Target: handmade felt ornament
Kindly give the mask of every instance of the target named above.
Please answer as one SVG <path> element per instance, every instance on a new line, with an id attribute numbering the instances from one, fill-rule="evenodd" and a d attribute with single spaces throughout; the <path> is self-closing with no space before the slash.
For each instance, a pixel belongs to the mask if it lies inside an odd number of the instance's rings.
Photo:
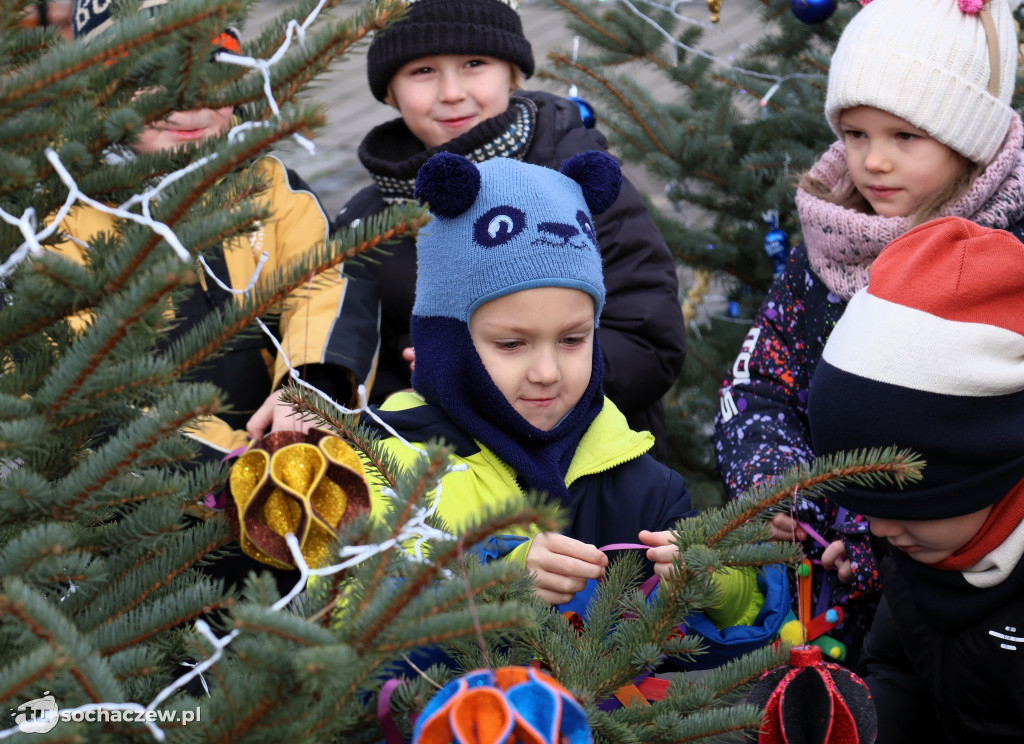
<path id="1" fill-rule="evenodd" d="M 508 666 L 495 669 L 481 669 L 470 672 L 450 682 L 434 695 L 418 719 L 413 734 L 413 744 L 589 744 L 592 740 L 585 712 L 579 704 L 565 688 L 543 671 L 529 667 Z"/>
<path id="2" fill-rule="evenodd" d="M 245 553 L 256 560 L 281 569 L 296 568 L 285 538 L 289 532 L 295 535 L 307 564 L 314 567 L 326 564 L 329 557 L 329 547 L 339 526 L 360 512 L 369 510 L 369 491 L 364 470 L 354 450 L 342 440 L 315 428 L 306 434 L 295 432 L 274 432 L 263 439 L 261 447 L 251 449 L 241 455 L 231 469 L 228 486 L 230 500 L 226 512 L 232 531 Z"/>
<path id="3" fill-rule="evenodd" d="M 871 744 L 876 739 L 877 723 L 874 704 L 866 684 L 857 676 L 838 664 L 822 661 L 821 648 L 806 645 L 791 648 L 789 664 L 767 672 L 755 683 L 748 696 L 748 701 L 765 708 L 760 735 L 754 740 L 759 744 Z"/>

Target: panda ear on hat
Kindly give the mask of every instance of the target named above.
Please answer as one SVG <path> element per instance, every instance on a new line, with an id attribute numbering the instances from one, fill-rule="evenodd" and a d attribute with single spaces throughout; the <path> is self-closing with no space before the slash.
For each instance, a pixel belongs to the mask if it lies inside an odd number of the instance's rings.
<path id="1" fill-rule="evenodd" d="M 417 175 L 414 188 L 414 195 L 421 204 L 427 204 L 433 214 L 443 217 L 455 217 L 469 209 L 477 199 L 481 184 L 481 176 L 475 163 L 462 156 L 447 152 L 441 152 L 431 157 L 420 169 Z"/>
<path id="2" fill-rule="evenodd" d="M 575 155 L 562 162 L 559 171 L 564 175 L 579 183 L 583 191 L 584 198 L 592 214 L 598 214 L 608 209 L 618 198 L 622 183 L 621 168 L 615 159 L 603 151 L 586 151 Z"/>

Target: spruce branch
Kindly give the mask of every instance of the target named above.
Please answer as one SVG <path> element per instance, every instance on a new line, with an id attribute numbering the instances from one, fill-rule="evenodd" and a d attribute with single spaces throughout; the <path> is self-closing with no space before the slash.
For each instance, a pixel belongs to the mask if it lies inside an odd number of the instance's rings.
<path id="1" fill-rule="evenodd" d="M 563 54 L 552 53 L 548 56 L 555 64 L 572 69 L 596 82 L 598 86 L 616 100 L 627 114 L 640 128 L 646 136 L 649 142 L 664 156 L 669 156 L 670 151 L 652 129 L 645 118 L 639 113 L 634 105 L 617 87 L 612 84 L 611 80 L 580 63 L 573 60 Z"/>
<path id="2" fill-rule="evenodd" d="M 390 539 L 397 539 L 400 530 L 412 517 L 415 508 L 425 501 L 428 493 L 435 489 L 440 479 L 440 471 L 447 466 L 447 449 L 441 448 L 436 450 L 416 477 L 405 501 L 399 504 Z M 355 613 L 357 617 L 362 616 L 366 610 L 372 597 L 372 589 L 380 586 L 386 574 L 395 551 L 387 551 L 381 557 L 367 586 L 370 590 L 364 596 Z M 379 628 L 368 627 L 366 635 L 353 638 L 350 644 L 358 651 L 365 649 L 369 644 Z M 413 592 L 406 592 L 406 602 L 422 588 L 431 577 L 425 572 L 420 578 L 420 582 Z M 396 614 L 398 608 L 392 608 Z"/>
<path id="3" fill-rule="evenodd" d="M 898 485 L 920 481 L 924 461 L 912 452 L 894 446 L 840 453 L 818 458 L 810 465 L 800 464 L 766 484 L 759 484 L 739 498 L 722 507 L 729 516 L 729 520 L 719 531 L 707 537 L 707 545 L 714 547 L 727 535 L 766 510 L 780 505 L 798 493 L 811 497 L 837 490 L 847 483 L 865 486 Z"/>
<path id="4" fill-rule="evenodd" d="M 251 161 L 274 144 L 304 130 L 309 122 L 303 121 L 283 121 L 274 129 L 262 137 L 253 139 L 247 147 L 238 149 L 224 157 L 220 157 L 213 161 L 214 166 L 204 170 L 201 178 L 192 183 L 188 191 L 184 191 L 181 198 L 162 222 L 173 229 L 199 199 L 219 181 L 238 167 Z M 117 293 L 126 285 L 145 260 L 164 239 L 157 233 L 153 233 L 150 239 L 142 246 L 133 259 L 127 262 L 123 270 L 108 283 L 108 291 Z"/>
<path id="5" fill-rule="evenodd" d="M 552 0 L 553 3 L 571 15 L 579 28 L 590 30 L 592 38 L 603 38 L 610 47 L 623 54 L 628 55 L 632 58 L 645 60 L 661 68 L 668 68 L 666 62 L 649 51 L 639 54 L 630 51 L 629 46 L 620 38 L 614 34 L 607 24 L 602 24 L 581 8 L 565 0 Z"/>
<path id="6" fill-rule="evenodd" d="M 527 507 L 520 511 L 502 516 L 485 515 L 483 520 L 460 531 L 460 537 L 447 545 L 433 545 L 430 564 L 418 564 L 411 576 L 407 576 L 404 589 L 393 598 L 374 624 L 367 627 L 365 632 L 353 638 L 351 644 L 358 650 L 365 650 L 381 632 L 388 628 L 401 611 L 421 593 L 426 585 L 438 579 L 443 568 L 457 561 L 464 544 L 475 545 L 484 541 L 493 534 L 500 534 L 514 527 L 524 528 L 535 524 L 541 531 L 551 531 L 557 529 L 558 520 L 540 510 L 535 511 Z"/>
<path id="7" fill-rule="evenodd" d="M 65 387 L 63 391 L 47 408 L 43 413 L 47 418 L 61 426 L 70 426 L 74 424 L 74 419 L 62 419 L 61 414 L 67 404 L 79 391 L 90 375 L 96 371 L 118 343 L 125 338 L 131 326 L 139 321 L 147 314 L 164 303 L 172 291 L 183 285 L 187 279 L 187 273 L 168 274 L 164 283 L 136 305 L 131 314 L 119 321 L 102 343 L 79 365 L 80 371 Z"/>
<path id="8" fill-rule="evenodd" d="M 223 599 L 183 613 L 175 613 L 175 616 L 164 623 L 147 629 L 135 635 L 123 637 L 112 645 L 101 647 L 100 652 L 102 656 L 109 656 L 159 637 L 171 630 L 182 627 L 203 616 L 232 607 L 236 602 L 235 598 L 227 597 Z"/>
<path id="9" fill-rule="evenodd" d="M 224 535 L 219 537 L 205 544 L 191 547 L 193 552 L 158 581 L 144 588 L 127 604 L 119 608 L 105 620 L 104 624 L 113 622 L 121 618 L 146 601 L 149 596 L 161 589 L 167 588 L 171 586 L 175 578 L 194 566 L 208 554 L 227 543 Z"/>
<path id="10" fill-rule="evenodd" d="M 173 435 L 194 419 L 204 416 L 214 415 L 220 406 L 214 401 L 185 411 L 165 421 L 160 422 L 149 435 L 138 440 L 138 448 L 125 453 L 121 459 L 110 464 L 103 472 L 96 475 L 93 481 L 63 505 L 54 507 L 51 513 L 56 519 L 72 519 L 77 516 L 79 505 L 103 489 L 105 485 L 134 465 L 138 460 L 142 451 L 153 446 L 161 440 Z M 92 458 L 86 465 L 91 465 L 96 459 Z"/>

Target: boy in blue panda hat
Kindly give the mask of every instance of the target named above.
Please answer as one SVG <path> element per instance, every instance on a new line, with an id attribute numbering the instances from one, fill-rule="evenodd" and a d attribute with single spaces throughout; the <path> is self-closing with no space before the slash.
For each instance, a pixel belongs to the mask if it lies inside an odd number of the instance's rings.
<path id="1" fill-rule="evenodd" d="M 411 327 L 416 356 L 412 391 L 392 395 L 376 413 L 410 443 L 442 438 L 454 446 L 454 458 L 467 467 L 444 475 L 437 514 L 454 533 L 490 507 L 534 488 L 560 505 L 567 524 L 562 534 L 533 532 L 519 536 L 506 558 L 523 562 L 536 577 L 538 595 L 555 605 L 568 602 L 590 582 L 603 577 L 608 560 L 598 546 L 642 539 L 659 575 L 668 576 L 674 551 L 666 531 L 681 518 L 693 514 L 684 478 L 651 457 L 652 435 L 630 430 L 623 415 L 602 392 L 602 357 L 595 332 L 605 297 L 601 260 L 591 217 L 616 201 L 622 177 L 617 162 L 602 152 L 585 152 L 566 160 L 559 171 L 500 157 L 478 165 L 450 152 L 434 155 L 419 172 L 415 193 L 435 217 L 419 235 L 417 289 Z M 722 574 L 722 603 L 708 613 L 717 627 L 754 624 L 765 603 L 754 572 L 734 571 Z M 419 455 L 393 436 L 384 444 L 400 462 L 411 463 Z M 384 497 L 377 493 L 375 508 L 382 506 Z"/>

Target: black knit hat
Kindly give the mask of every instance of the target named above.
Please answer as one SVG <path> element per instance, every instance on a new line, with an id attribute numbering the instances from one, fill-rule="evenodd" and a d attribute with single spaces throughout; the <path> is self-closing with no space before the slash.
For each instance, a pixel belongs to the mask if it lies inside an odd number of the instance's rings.
<path id="1" fill-rule="evenodd" d="M 385 99 L 389 82 L 397 71 L 406 63 L 422 57 L 445 54 L 478 54 L 508 61 L 517 65 L 527 78 L 534 73 L 534 62 L 531 45 L 524 35 L 517 0 L 411 0 L 406 14 L 402 20 L 375 37 L 368 51 L 367 70 L 371 92 L 380 102 Z"/>

